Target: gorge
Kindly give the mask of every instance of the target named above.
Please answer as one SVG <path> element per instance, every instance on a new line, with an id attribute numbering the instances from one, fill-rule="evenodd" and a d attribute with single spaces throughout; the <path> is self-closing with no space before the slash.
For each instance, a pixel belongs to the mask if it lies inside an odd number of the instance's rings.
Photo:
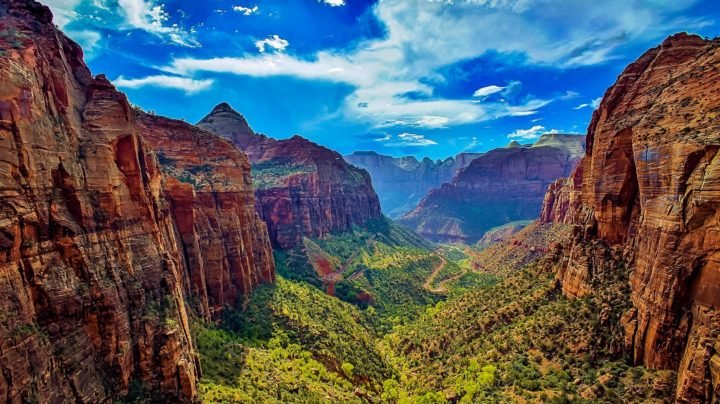
<path id="1" fill-rule="evenodd" d="M 243 115 L 222 101 L 195 125 L 133 106 L 106 76 L 90 74 L 83 49 L 56 26 L 68 17 L 33 0 L 0 0 L 0 400 L 8 403 L 183 402 L 346 402 L 369 403 L 565 402 L 648 402 L 715 403 L 720 395 L 720 40 L 684 33 L 671 35 L 627 66 L 597 104 L 585 136 L 537 128 L 525 131 L 533 140 L 440 160 L 389 157 L 375 151 L 341 154 L 301 136 L 275 139 L 255 132 Z M 255 45 L 267 73 L 292 57 L 279 38 L 269 37 Z M 483 87 L 463 106 L 511 103 L 518 84 Z M 182 31 L 159 19 L 151 35 L 170 41 Z M 441 141 L 403 133 L 419 148 Z M 251 18 L 261 11 L 237 6 L 237 17 Z M 437 118 L 420 120 L 413 128 L 449 123 Z M 375 111 L 372 104 L 351 99 L 358 109 Z M 513 120 L 533 115 L 514 106 Z M 412 93 L 403 97 L 417 102 L 427 95 Z M 309 65 L 297 62 L 303 75 L 311 75 Z M 342 5 L 312 4 L 332 11 Z M 440 111 L 449 103 L 428 101 Z M 353 84 L 365 84 L 358 69 Z M 566 92 L 552 102 L 576 97 Z M 320 70 L 323 77 L 344 72 Z"/>

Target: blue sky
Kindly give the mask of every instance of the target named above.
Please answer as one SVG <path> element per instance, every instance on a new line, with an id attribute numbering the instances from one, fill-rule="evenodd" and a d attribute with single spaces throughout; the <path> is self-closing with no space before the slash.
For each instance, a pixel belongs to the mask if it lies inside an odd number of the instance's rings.
<path id="1" fill-rule="evenodd" d="M 609 0 L 589 2 L 582 0 L 208 0 L 44 0 L 54 10 L 56 24 L 85 48 L 87 61 L 94 74 L 104 73 L 141 108 L 196 123 L 216 104 L 226 100 L 246 117 L 255 130 L 280 139 L 298 134 L 339 151 L 374 150 L 384 154 L 442 158 L 464 151 L 484 151 L 517 140 L 525 144 L 548 132 L 585 133 L 594 106 L 625 66 L 671 33 L 686 31 L 710 37 L 720 36 L 720 9 L 715 0 Z"/>

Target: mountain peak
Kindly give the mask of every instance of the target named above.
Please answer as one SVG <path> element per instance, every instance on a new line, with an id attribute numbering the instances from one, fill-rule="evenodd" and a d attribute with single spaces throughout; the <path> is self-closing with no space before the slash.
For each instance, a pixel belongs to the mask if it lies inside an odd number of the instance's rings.
<path id="1" fill-rule="evenodd" d="M 242 116 L 241 114 L 234 109 L 226 102 L 221 102 L 213 108 L 209 115 L 211 115 L 219 113 L 232 113 L 237 115 Z"/>

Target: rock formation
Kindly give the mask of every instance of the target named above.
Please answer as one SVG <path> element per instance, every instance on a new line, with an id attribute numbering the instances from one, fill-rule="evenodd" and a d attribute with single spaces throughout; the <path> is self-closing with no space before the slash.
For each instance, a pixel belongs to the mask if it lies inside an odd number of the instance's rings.
<path id="1" fill-rule="evenodd" d="M 162 173 L 157 158 L 142 135 L 145 130 L 160 145 L 162 135 L 177 136 L 172 145 L 185 147 L 167 158 L 177 157 L 194 141 L 194 145 L 216 153 L 230 145 L 217 138 L 154 127 L 154 120 L 144 117 L 140 125 L 125 96 L 102 76 L 92 77 L 82 58 L 82 50 L 54 27 L 49 9 L 31 0 L 6 0 L 0 4 L 0 215 L 0 400 L 6 402 L 109 402 L 133 391 L 146 390 L 156 399 L 173 402 L 194 400 L 200 370 L 189 329 L 187 307 L 198 307 L 205 317 L 256 283 L 273 279 L 270 248 L 253 213 L 247 163 L 239 153 L 226 153 L 228 160 L 221 163 L 209 156 L 183 162 L 181 169 L 189 171 L 210 164 L 209 172 L 193 177 L 202 182 L 195 191 Z M 201 249 L 190 247 L 196 238 Z M 238 179 L 240 184 L 223 184 Z"/>
<path id="2" fill-rule="evenodd" d="M 138 112 L 137 122 L 143 138 L 156 153 L 162 170 L 166 175 L 165 188 L 184 249 L 183 257 L 188 271 L 189 294 L 195 298 L 198 311 L 209 320 L 224 307 L 234 305 L 238 297 L 247 296 L 254 287 L 261 283 L 268 283 L 274 281 L 274 263 L 266 225 L 260 219 L 256 212 L 249 163 L 246 157 L 228 141 L 184 122 Z"/>
<path id="3" fill-rule="evenodd" d="M 379 201 L 367 173 L 345 162 L 339 154 L 298 136 L 283 140 L 277 140 L 252 132 L 243 116 L 224 103 L 215 107 L 211 113 L 200 121 L 197 126 L 229 139 L 246 153 L 252 164 L 253 178 L 256 188 L 257 209 L 267 224 L 273 246 L 278 248 L 287 249 L 301 244 L 303 236 L 314 238 L 324 237 L 333 232 L 349 230 L 356 225 L 364 225 L 367 221 L 381 217 Z"/>
<path id="4" fill-rule="evenodd" d="M 392 218 L 400 217 L 414 208 L 429 191 L 451 180 L 462 169 L 468 166 L 470 162 L 481 155 L 480 153 L 462 153 L 444 160 L 433 161 L 427 157 L 420 161 L 411 156 L 398 158 L 382 155 L 372 151 L 362 151 L 353 153 L 344 157 L 346 161 L 369 172 L 372 179 L 373 186 L 378 194 L 383 211 L 387 215 Z"/>
<path id="5" fill-rule="evenodd" d="M 564 293 L 570 296 L 580 296 L 593 291 L 593 280 L 614 271 L 629 271 L 632 307 L 622 318 L 627 348 L 635 362 L 653 368 L 678 370 L 677 397 L 678 402 L 716 402 L 720 397 L 720 154 L 720 40 L 705 40 L 696 36 L 676 34 L 628 66 L 605 95 L 588 128 L 587 154 L 569 180 L 558 181 L 550 188 L 543 207 L 542 220 L 575 224 L 575 242 L 565 248 L 558 274 Z"/>
<path id="6" fill-rule="evenodd" d="M 534 219 L 541 208 L 545 192 L 551 183 L 561 177 L 567 176 L 582 156 L 584 136 L 552 134 L 542 136 L 532 147 L 512 144 L 505 148 L 495 149 L 474 160 L 450 182 L 430 192 L 415 209 L 401 218 L 400 222 L 414 229 L 427 238 L 438 241 L 475 243 L 489 229 L 514 221 Z"/>

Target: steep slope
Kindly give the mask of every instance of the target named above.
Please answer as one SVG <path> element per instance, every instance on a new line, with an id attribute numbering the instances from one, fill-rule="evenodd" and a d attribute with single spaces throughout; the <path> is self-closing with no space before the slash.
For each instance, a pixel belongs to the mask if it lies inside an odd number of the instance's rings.
<path id="1" fill-rule="evenodd" d="M 127 100 L 102 76 L 93 79 L 82 60 L 82 49 L 55 30 L 49 9 L 32 1 L 16 0 L 0 6 L 1 47 L 8 51 L 0 60 L 0 142 L 0 182 L 3 194 L 0 200 L 0 395 L 2 401 L 57 402 L 68 401 L 99 402 L 127 391 L 130 384 L 138 382 L 186 399 L 194 395 L 194 384 L 198 373 L 189 331 L 182 288 L 183 270 L 175 240 L 174 225 L 161 191 L 161 175 L 155 160 L 138 132 Z"/>
<path id="2" fill-rule="evenodd" d="M 165 189 L 183 246 L 184 258 L 189 272 L 187 276 L 190 281 L 190 293 L 199 304 L 198 310 L 207 320 L 227 306 L 233 306 L 239 296 L 248 296 L 251 290 L 259 284 L 272 282 L 274 278 L 274 263 L 266 225 L 260 219 L 256 212 L 249 163 L 246 157 L 229 142 L 215 135 L 183 122 L 138 112 L 137 123 L 143 138 L 157 154 L 162 170 L 166 175 Z"/>
<path id="3" fill-rule="evenodd" d="M 414 229 L 422 235 L 432 240 L 441 241 L 475 243 L 487 230 L 513 221 L 535 219 L 540 210 L 547 187 L 555 180 L 568 175 L 582 155 L 584 140 L 583 136 L 551 134 L 542 136 L 535 145 L 528 147 L 512 144 L 505 148 L 495 149 L 474 160 L 450 182 L 429 193 L 414 210 L 405 215 L 400 222 Z"/>
<path id="4" fill-rule="evenodd" d="M 193 176 L 204 181 L 197 193 L 188 192 L 182 184 L 164 175 L 142 132 L 185 147 L 188 142 L 182 135 L 175 143 L 174 132 L 139 123 L 125 96 L 116 90 L 104 76 L 92 77 L 82 58 L 82 50 L 54 27 L 49 9 L 31 0 L 13 0 L 0 3 L 0 246 L 0 400 L 8 402 L 108 402 L 128 396 L 175 402 L 194 400 L 200 369 L 190 333 L 187 307 L 197 308 L 207 318 L 225 304 L 233 304 L 231 288 L 245 294 L 259 282 L 273 280 L 269 241 L 255 216 L 247 165 L 241 155 L 234 166 L 227 161 L 210 168 L 211 174 Z M 228 261 L 240 256 L 245 262 L 229 264 L 230 282 L 212 279 L 218 267 L 213 261 L 226 258 L 205 245 L 194 258 L 186 239 L 193 227 L 209 246 L 232 241 L 241 251 L 227 254 Z M 205 187 L 229 192 L 216 193 L 218 224 L 198 214 L 208 193 Z M 215 142 L 225 149 L 225 141 L 197 136 L 195 147 Z M 188 171 L 213 159 L 186 161 L 181 168 Z M 184 211 L 176 196 L 199 199 Z M 220 189 L 222 181 L 239 179 L 243 182 Z M 241 228 L 246 238 L 241 245 L 234 235 Z M 236 224 L 226 222 L 237 212 Z M 218 282 L 226 289 L 217 293 Z"/>
<path id="5" fill-rule="evenodd" d="M 214 108 L 212 112 L 200 121 L 197 126 L 222 136 L 232 141 L 246 153 L 252 164 L 253 178 L 255 182 L 258 210 L 268 227 L 273 246 L 284 249 L 300 245 L 303 237 L 317 238 L 326 236 L 333 232 L 350 230 L 353 225 L 362 225 L 381 216 L 379 200 L 372 187 L 369 175 L 344 161 L 339 154 L 309 141 L 299 136 L 284 140 L 277 140 L 256 134 L 250 129 L 244 117 L 224 103 Z"/>
<path id="6" fill-rule="evenodd" d="M 392 218 L 400 217 L 415 207 L 430 190 L 440 187 L 444 183 L 448 182 L 461 170 L 468 166 L 470 162 L 481 155 L 480 153 L 462 153 L 453 158 L 435 161 L 426 158 L 420 161 L 411 156 L 398 158 L 383 155 L 370 151 L 365 152 L 361 151 L 344 156 L 345 160 L 354 165 L 368 171 L 372 179 L 373 186 L 379 195 L 381 205 L 384 213 Z"/>
<path id="7" fill-rule="evenodd" d="M 558 182 L 550 188 L 543 210 L 542 220 L 572 223 L 576 225 L 576 239 L 564 249 L 558 277 L 567 296 L 582 296 L 595 292 L 592 283 L 608 274 L 629 268 L 632 306 L 623 317 L 626 347 L 632 354 L 634 362 L 654 369 L 678 369 L 677 400 L 683 402 L 715 402 L 720 396 L 720 185 L 720 41 L 680 34 L 669 38 L 628 67 L 607 92 L 589 127 L 586 155 L 570 179 Z"/>

